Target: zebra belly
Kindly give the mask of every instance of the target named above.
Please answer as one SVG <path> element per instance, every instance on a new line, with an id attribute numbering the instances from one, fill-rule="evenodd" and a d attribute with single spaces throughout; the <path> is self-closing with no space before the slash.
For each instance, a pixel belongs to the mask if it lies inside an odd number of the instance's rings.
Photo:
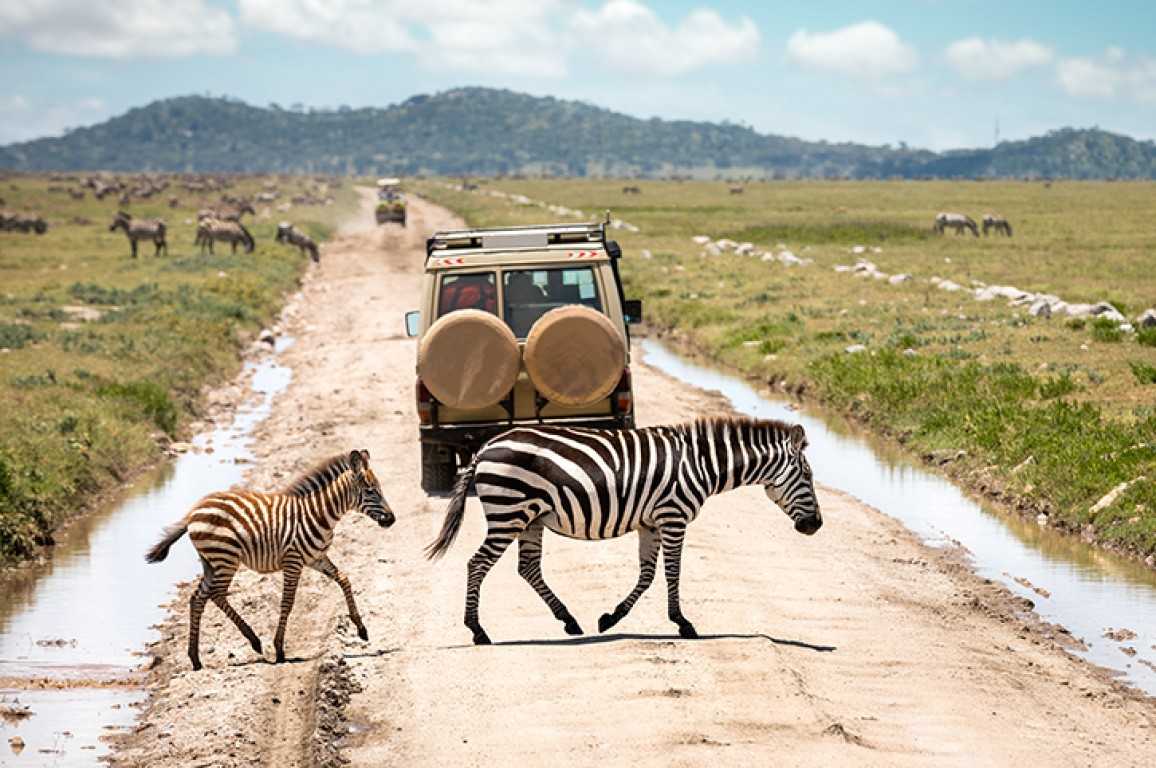
<path id="1" fill-rule="evenodd" d="M 552 510 L 539 518 L 547 529 L 570 539 L 592 541 L 612 539 L 622 536 L 637 530 L 637 525 L 617 529 L 613 526 L 608 524 L 605 531 L 600 531 L 598 525 L 591 525 L 590 535 L 586 533 L 584 525 L 580 525 L 577 531 L 569 521 L 563 519 Z"/>

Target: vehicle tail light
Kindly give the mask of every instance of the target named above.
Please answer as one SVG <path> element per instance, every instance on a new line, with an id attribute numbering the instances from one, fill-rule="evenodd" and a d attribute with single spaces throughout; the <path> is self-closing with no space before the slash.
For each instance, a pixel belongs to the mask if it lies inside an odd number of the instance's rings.
<path id="1" fill-rule="evenodd" d="M 622 376 L 612 396 L 615 412 L 619 414 L 628 414 L 632 412 L 633 404 L 630 369 L 625 367 Z"/>
<path id="2" fill-rule="evenodd" d="M 417 407 L 417 411 L 420 424 L 425 425 L 431 424 L 433 420 L 433 414 L 436 402 L 433 396 L 425 386 L 419 377 L 415 385 Z"/>

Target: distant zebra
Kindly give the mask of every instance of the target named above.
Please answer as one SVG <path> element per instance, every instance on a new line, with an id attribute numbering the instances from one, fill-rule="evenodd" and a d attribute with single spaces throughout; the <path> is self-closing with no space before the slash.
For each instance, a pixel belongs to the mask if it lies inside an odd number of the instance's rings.
<path id="1" fill-rule="evenodd" d="M 744 193 L 744 187 L 740 186 L 732 186 L 728 188 L 731 195 L 740 195 Z"/>
<path id="2" fill-rule="evenodd" d="M 343 591 L 350 617 L 363 641 L 369 637 L 356 606 L 350 582 L 326 555 L 336 525 L 347 510 L 356 509 L 384 527 L 390 527 L 396 519 L 382 494 L 378 480 L 368 465 L 368 451 L 355 451 L 330 458 L 297 479 L 284 492 L 271 494 L 248 491 L 218 492 L 205 497 L 177 523 L 165 529 L 162 539 L 145 554 L 147 563 L 164 561 L 171 546 L 188 531 L 201 561 L 203 576 L 191 600 L 188 654 L 194 670 L 200 670 L 199 645 L 200 622 L 206 603 L 210 599 L 229 617 L 258 654 L 262 652 L 261 641 L 227 600 L 228 588 L 241 565 L 263 574 L 282 570 L 284 575 L 280 618 L 274 641 L 277 662 L 284 661 L 284 637 L 302 569 L 308 566 L 337 583 Z"/>
<path id="3" fill-rule="evenodd" d="M 207 248 L 210 254 L 214 254 L 214 242 L 225 242 L 231 244 L 231 253 L 235 254 L 238 243 L 242 244 L 246 253 L 252 253 L 255 248 L 255 242 L 251 234 L 241 223 L 232 221 L 223 221 L 212 218 L 206 218 L 198 221 L 194 245 L 200 245 L 202 256 Z"/>
<path id="4" fill-rule="evenodd" d="M 994 229 L 996 233 L 1002 233 L 1008 237 L 1012 237 L 1012 227 L 1006 218 L 992 214 L 985 214 L 982 218 L 982 227 L 984 237 L 988 236 L 989 230 Z"/>
<path id="5" fill-rule="evenodd" d="M 440 535 L 426 550 L 431 560 L 447 552 L 460 530 L 471 478 L 475 483 L 488 523 L 487 537 L 468 565 L 465 622 L 477 645 L 491 642 L 478 619 L 480 586 L 488 571 L 515 539 L 519 542 L 519 573 L 531 585 L 571 636 L 583 633 L 578 623 L 546 584 L 541 573 L 542 539 L 544 528 L 574 539 L 599 540 L 639 532 L 640 575 L 634 588 L 614 610 L 601 616 L 598 631 L 605 632 L 625 617 L 652 582 L 660 547 L 663 553 L 668 596 L 668 615 L 684 638 L 697 637 L 696 629 L 682 614 L 679 597 L 680 559 L 686 528 L 710 496 L 745 485 L 762 484 L 768 497 L 793 520 L 796 531 L 810 535 L 821 527 L 822 519 L 813 486 L 811 469 L 805 457 L 806 440 L 803 428 L 780 422 L 737 418 L 698 420 L 682 425 L 618 431 L 552 427 L 513 429 L 487 442 L 457 479 Z"/>
<path id="6" fill-rule="evenodd" d="M 641 188 L 637 186 L 624 186 L 622 189 L 622 193 L 627 195 L 631 194 L 636 195 L 640 195 L 642 192 Z"/>
<path id="7" fill-rule="evenodd" d="M 962 234 L 965 229 L 971 231 L 974 236 L 979 237 L 978 227 L 975 221 L 966 215 L 958 213 L 940 212 L 935 218 L 933 228 L 936 233 L 941 235 L 945 233 L 945 228 L 951 228 L 955 230 L 956 235 Z"/>
<path id="8" fill-rule="evenodd" d="M 319 263 L 319 250 L 317 244 L 311 237 L 297 229 L 290 222 L 281 222 L 278 226 L 275 242 L 288 244 L 298 247 L 302 253 L 308 253 L 315 263 Z"/>
<path id="9" fill-rule="evenodd" d="M 137 258 L 138 252 L 138 241 L 144 240 L 153 242 L 155 247 L 154 256 L 159 256 L 163 248 L 167 255 L 166 223 L 160 219 L 135 219 L 129 214 L 120 210 L 109 227 L 109 231 L 123 229 L 130 243 L 132 258 Z"/>

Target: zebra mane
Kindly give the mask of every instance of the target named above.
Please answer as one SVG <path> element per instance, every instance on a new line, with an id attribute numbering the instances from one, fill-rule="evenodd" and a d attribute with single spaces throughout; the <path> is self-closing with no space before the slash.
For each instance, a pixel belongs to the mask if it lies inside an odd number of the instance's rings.
<path id="1" fill-rule="evenodd" d="M 785 433 L 789 431 L 792 425 L 787 422 L 776 419 L 758 419 L 742 415 L 733 415 L 718 417 L 714 416 L 695 419 L 691 425 L 716 431 L 721 427 L 726 426 L 737 429 L 767 429 Z"/>
<path id="2" fill-rule="evenodd" d="M 302 474 L 290 484 L 282 493 L 289 496 L 301 497 L 310 495 L 317 490 L 330 484 L 350 468 L 349 453 L 342 453 L 324 460 Z"/>

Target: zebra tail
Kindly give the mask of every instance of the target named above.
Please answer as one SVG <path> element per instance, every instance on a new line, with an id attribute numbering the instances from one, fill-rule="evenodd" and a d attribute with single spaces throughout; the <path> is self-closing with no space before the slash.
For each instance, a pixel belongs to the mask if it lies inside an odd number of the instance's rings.
<path id="1" fill-rule="evenodd" d="M 470 464 L 458 473 L 453 489 L 452 495 L 441 531 L 435 541 L 428 545 L 425 551 L 427 558 L 433 560 L 441 557 L 449 550 L 458 535 L 464 517 L 467 495 L 477 467 L 479 454 L 475 454 Z"/>
<path id="2" fill-rule="evenodd" d="M 156 563 L 165 560 L 172 545 L 187 532 L 188 524 L 186 520 L 182 520 L 165 528 L 162 537 L 144 556 L 147 563 Z"/>

